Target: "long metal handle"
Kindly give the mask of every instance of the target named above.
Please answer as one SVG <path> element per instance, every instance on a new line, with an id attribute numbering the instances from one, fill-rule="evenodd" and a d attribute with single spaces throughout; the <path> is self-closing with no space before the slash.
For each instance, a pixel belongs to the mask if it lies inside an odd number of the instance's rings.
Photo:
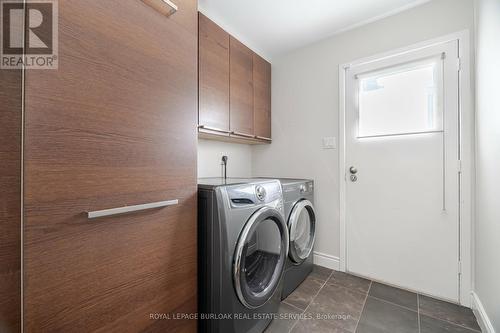
<path id="1" fill-rule="evenodd" d="M 268 141 L 272 141 L 272 139 L 267 137 L 257 136 L 255 136 L 256 139 Z"/>
<path id="2" fill-rule="evenodd" d="M 178 11 L 178 8 L 176 4 L 169 0 L 141 0 L 145 3 L 161 13 L 168 17 L 172 15 Z M 167 10 L 165 7 L 165 5 L 169 7 Z"/>
<path id="3" fill-rule="evenodd" d="M 446 158 L 447 153 L 446 144 L 446 105 L 443 99 L 443 123 L 442 142 L 443 150 L 442 173 L 442 210 L 443 214 L 447 210 L 446 205 Z M 442 69 L 442 91 L 445 92 L 445 82 L 444 78 L 445 76 L 445 64 L 446 54 L 444 51 L 441 56 L 442 66 L 441 71 Z"/>
<path id="4" fill-rule="evenodd" d="M 250 134 L 234 131 L 232 131 L 231 134 L 234 135 L 250 138 L 254 138 L 255 136 Z"/>
<path id="5" fill-rule="evenodd" d="M 199 125 L 198 128 L 210 131 L 222 133 L 227 134 L 231 133 L 228 131 L 216 128 L 203 125 Z"/>
<path id="6" fill-rule="evenodd" d="M 179 204 L 176 198 L 175 200 L 162 201 L 144 204 L 129 206 L 115 208 L 95 211 L 87 212 L 88 219 L 92 219 L 96 218 L 116 215 L 121 214 L 146 210 L 165 207 Z"/>

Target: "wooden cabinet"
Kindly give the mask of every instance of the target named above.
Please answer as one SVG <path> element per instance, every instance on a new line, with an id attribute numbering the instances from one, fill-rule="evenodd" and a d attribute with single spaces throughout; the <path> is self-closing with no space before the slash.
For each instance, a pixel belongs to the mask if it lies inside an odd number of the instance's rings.
<path id="1" fill-rule="evenodd" d="M 257 138 L 263 140 L 271 140 L 271 64 L 261 57 L 254 53 L 253 56 L 253 80 L 254 102 L 254 133 Z"/>
<path id="2" fill-rule="evenodd" d="M 14 70 L 0 69 L 0 165 L 0 332 L 21 332 L 21 199 L 21 145 L 22 111 L 22 70 Z"/>
<path id="3" fill-rule="evenodd" d="M 2 71 L 0 100 L 3 108 L 0 117 L 2 143 L 1 147 L 0 210 L 1 233 L 0 240 L 0 296 L 0 331 L 20 331 L 20 267 L 23 267 L 24 332 L 196 332 L 196 320 L 152 320 L 150 314 L 196 313 L 197 309 L 197 169 L 197 19 L 197 0 L 176 0 L 179 10 L 168 18 L 140 1 L 65 0 L 59 2 L 59 70 L 25 70 L 23 97 L 20 71 Z M 178 205 L 89 220 L 86 212 L 177 199 Z M 24 97 L 24 197 L 20 192 L 21 130 L 21 102 Z M 24 216 L 23 233 L 24 261 L 20 262 L 20 223 L 16 213 Z M 23 198 L 24 210 L 20 206 Z"/>
<path id="4" fill-rule="evenodd" d="M 253 84 L 253 51 L 231 36 L 230 39 L 230 125 L 231 133 L 238 136 L 253 138 L 254 134 Z"/>
<path id="5" fill-rule="evenodd" d="M 200 12 L 199 17 L 199 137 L 225 141 L 258 144 L 271 142 L 271 65 L 238 40 L 231 36 Z"/>
<path id="6" fill-rule="evenodd" d="M 199 12 L 199 125 L 206 130 L 229 134 L 229 95 L 230 91 L 229 86 L 229 34 L 202 14 Z"/>

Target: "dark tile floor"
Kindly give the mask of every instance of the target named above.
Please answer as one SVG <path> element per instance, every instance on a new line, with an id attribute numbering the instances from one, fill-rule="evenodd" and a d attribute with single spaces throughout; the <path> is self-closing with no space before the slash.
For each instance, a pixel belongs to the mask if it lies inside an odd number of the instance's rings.
<path id="1" fill-rule="evenodd" d="M 315 333 L 331 332 L 346 333 L 451 333 L 473 333 L 481 331 L 471 310 L 467 308 L 385 285 L 344 273 L 330 270 L 316 265 L 313 271 L 305 281 L 286 299 L 281 303 L 279 319 L 275 319 L 267 329 L 266 333 L 300 332 Z"/>

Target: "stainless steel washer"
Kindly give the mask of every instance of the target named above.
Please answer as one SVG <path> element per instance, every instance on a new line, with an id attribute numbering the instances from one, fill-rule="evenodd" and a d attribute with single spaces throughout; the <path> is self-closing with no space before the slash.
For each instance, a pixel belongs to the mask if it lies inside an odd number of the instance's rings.
<path id="1" fill-rule="evenodd" d="M 272 314 L 277 313 L 280 301 L 283 274 L 287 259 L 289 241 L 287 226 L 285 221 L 282 191 L 279 181 L 273 180 L 205 178 L 199 180 L 198 202 L 199 268 L 199 297 L 200 332 L 257 333 L 263 332 L 272 319 Z"/>
<path id="2" fill-rule="evenodd" d="M 316 216 L 314 208 L 314 182 L 311 180 L 297 179 L 280 179 L 282 187 L 284 200 L 285 214 L 289 231 L 289 254 L 285 269 L 283 280 L 283 284 L 282 299 L 288 297 L 304 280 L 309 275 L 313 268 L 313 251 L 316 227 Z"/>

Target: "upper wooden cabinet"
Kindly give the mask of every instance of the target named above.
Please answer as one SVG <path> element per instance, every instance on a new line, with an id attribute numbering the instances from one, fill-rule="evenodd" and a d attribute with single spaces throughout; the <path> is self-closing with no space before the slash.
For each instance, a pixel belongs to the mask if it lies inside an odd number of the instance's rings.
<path id="1" fill-rule="evenodd" d="M 201 13 L 199 13 L 199 125 L 206 129 L 228 133 L 230 129 L 229 126 L 229 34 Z"/>
<path id="2" fill-rule="evenodd" d="M 271 142 L 271 65 L 266 61 L 242 43 L 230 35 L 205 16 L 199 12 L 199 137 L 227 141 L 257 144 Z"/>
<path id="3" fill-rule="evenodd" d="M 271 64 L 257 54 L 253 54 L 253 80 L 254 102 L 254 131 L 255 135 L 258 139 L 267 140 L 271 140 Z"/>
<path id="4" fill-rule="evenodd" d="M 253 51 L 231 36 L 230 39 L 230 129 L 232 134 L 245 137 L 254 137 L 254 120 L 253 97 Z"/>

